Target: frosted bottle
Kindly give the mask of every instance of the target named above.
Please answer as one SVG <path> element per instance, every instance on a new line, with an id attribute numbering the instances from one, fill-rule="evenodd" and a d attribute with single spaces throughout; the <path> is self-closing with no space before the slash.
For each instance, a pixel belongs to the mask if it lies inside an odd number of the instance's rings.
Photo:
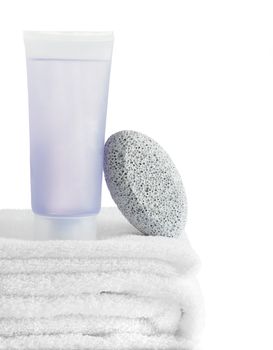
<path id="1" fill-rule="evenodd" d="M 111 32 L 24 32 L 24 38 L 26 51 L 29 107 L 30 153 L 31 181 L 31 200 L 33 212 L 40 215 L 62 217 L 71 217 L 93 215 L 99 212 L 101 205 L 101 193 L 104 139 L 113 41 L 113 36 Z"/>

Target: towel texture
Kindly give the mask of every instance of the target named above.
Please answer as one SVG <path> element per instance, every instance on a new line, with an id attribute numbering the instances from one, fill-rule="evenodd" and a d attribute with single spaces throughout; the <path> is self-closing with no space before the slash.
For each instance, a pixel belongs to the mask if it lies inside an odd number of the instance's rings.
<path id="1" fill-rule="evenodd" d="M 120 214 L 114 207 L 103 210 L 98 217 L 98 227 L 97 240 L 89 241 L 35 241 L 26 239 L 31 228 L 31 211 L 0 211 L 0 270 L 0 349 L 164 349 L 193 349 L 202 323 L 202 299 L 195 275 L 199 265 L 199 261 L 184 232 L 179 238 L 149 237 L 140 235 Z M 11 220 L 16 217 L 16 224 Z"/>
<path id="2" fill-rule="evenodd" d="M 155 336 L 148 336 L 136 334 L 113 334 L 102 336 L 93 336 L 82 334 L 71 334 L 65 335 L 61 334 L 59 335 L 41 335 L 37 336 L 33 335 L 27 336 L 17 336 L 19 337 L 9 339 L 5 338 L 1 340 L 0 350 L 9 349 L 9 350 L 14 349 L 35 350 L 39 349 L 54 350 L 64 349 L 69 350 L 88 350 L 92 349 L 105 350 L 129 350 L 133 349 L 138 350 L 144 350 L 148 349 L 153 350 L 165 350 L 169 349 L 174 350 L 186 350 L 193 349 L 193 344 L 191 341 L 167 335 Z"/>

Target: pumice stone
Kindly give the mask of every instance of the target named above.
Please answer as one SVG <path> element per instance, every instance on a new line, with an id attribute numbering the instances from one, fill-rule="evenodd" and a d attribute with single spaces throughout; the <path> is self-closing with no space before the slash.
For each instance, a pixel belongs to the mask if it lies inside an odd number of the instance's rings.
<path id="1" fill-rule="evenodd" d="M 138 132 L 125 130 L 116 133 L 110 136 L 105 145 L 104 152 L 104 172 L 107 185 L 114 201 L 127 220 L 141 232 L 146 235 L 158 235 L 172 237 L 178 236 L 184 228 L 186 222 L 187 210 L 186 197 L 181 178 L 175 166 L 169 156 L 159 144 L 149 137 Z"/>

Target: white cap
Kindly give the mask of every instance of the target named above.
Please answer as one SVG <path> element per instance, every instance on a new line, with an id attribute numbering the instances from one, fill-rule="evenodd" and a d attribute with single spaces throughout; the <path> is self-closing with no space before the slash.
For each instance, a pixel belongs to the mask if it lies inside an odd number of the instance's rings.
<path id="1" fill-rule="evenodd" d="M 0 226 L 1 230 L 0 237 L 29 240 L 95 240 L 97 236 L 97 215 L 92 216 L 74 217 L 50 217 L 38 215 L 33 213 L 32 210 L 0 210 Z"/>
<path id="2" fill-rule="evenodd" d="M 97 228 L 96 221 L 96 215 L 91 216 L 73 217 L 50 217 L 33 214 L 33 230 L 35 239 L 37 240 L 41 239 L 44 240 L 92 240 L 96 239 Z"/>

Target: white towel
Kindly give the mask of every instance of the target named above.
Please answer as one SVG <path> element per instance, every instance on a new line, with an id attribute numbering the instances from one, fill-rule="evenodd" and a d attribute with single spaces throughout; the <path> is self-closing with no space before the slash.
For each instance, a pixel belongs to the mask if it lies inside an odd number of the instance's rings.
<path id="1" fill-rule="evenodd" d="M 168 301 L 163 302 L 157 299 L 147 298 L 140 298 L 124 295 L 118 295 L 105 294 L 101 295 L 84 295 L 54 298 L 48 297 L 0 297 L 1 309 L 2 318 L 13 318 L 20 319 L 24 318 L 53 317 L 65 315 L 81 315 L 85 316 L 112 317 L 145 318 L 154 320 L 155 324 L 158 328 L 163 328 L 168 327 L 169 320 L 179 320 L 181 311 L 177 305 Z"/>
<path id="2" fill-rule="evenodd" d="M 162 298 L 156 296 L 152 297 L 142 297 L 136 296 L 131 293 L 125 294 L 104 293 L 97 295 L 87 294 L 83 294 L 64 296 L 22 296 L 10 294 L 9 296 L 5 295 L 0 297 L 0 312 L 1 318 L 10 319 L 26 319 L 45 318 L 74 315 L 103 317 L 132 318 L 144 318 L 153 324 L 158 332 L 169 333 L 180 329 L 184 336 L 191 339 L 195 337 L 200 327 L 199 319 L 202 309 L 200 309 L 201 302 L 199 289 L 193 279 L 188 279 L 186 283 L 184 280 L 180 299 L 175 302 L 170 295 Z"/>
<path id="3" fill-rule="evenodd" d="M 11 318 L 5 319 L 0 319 L 0 337 L 24 336 L 33 335 L 47 335 L 70 334 L 87 334 L 96 336 L 101 335 L 105 335 L 113 333 L 131 333 L 147 335 L 158 335 L 158 330 L 152 322 L 147 319 L 143 318 L 115 317 L 97 317 L 95 316 L 69 315 L 67 316 L 58 316 L 50 318 L 46 318 L 42 317 L 29 319 L 23 318 L 24 326 L 22 329 L 22 319 Z M 175 332 L 175 321 L 172 329 L 171 321 L 168 326 L 171 334 Z"/>
<path id="4" fill-rule="evenodd" d="M 144 297 L 149 297 L 164 298 L 179 302 L 183 296 L 188 294 L 188 281 L 191 278 L 175 277 L 164 277 L 154 274 L 138 273 L 140 272 L 119 272 L 107 273 L 103 272 L 79 273 L 45 273 L 39 274 L 35 273 L 25 274 L 10 274 L 0 275 L 1 282 L 0 287 L 0 295 L 27 296 L 62 296 L 84 294 L 98 294 L 105 292 L 129 294 Z"/>
<path id="5" fill-rule="evenodd" d="M 200 290 L 194 276 L 200 262 L 189 244 L 185 232 L 180 238 L 148 237 L 139 235 L 122 217 L 116 209 L 106 209 L 99 216 L 97 241 L 40 241 L 24 240 L 25 234 L 31 227 L 29 221 L 32 214 L 28 211 L 0 211 L 0 234 L 10 238 L 0 238 L 0 349 L 129 349 L 191 349 L 198 334 L 202 312 Z M 16 225 L 10 223 L 13 215 L 18 217 Z M 17 230 L 22 227 L 22 234 Z"/>
<path id="6" fill-rule="evenodd" d="M 0 241 L 0 260 L 5 259 L 39 259 L 43 258 L 68 259 L 120 259 L 137 259 L 141 260 L 145 259 L 154 260 L 170 264 L 181 273 L 191 272 L 197 268 L 199 264 L 199 260 L 196 254 L 192 248 L 184 231 L 178 238 L 157 237 L 137 235 L 135 229 L 124 219 L 116 208 L 107 208 L 98 215 L 98 229 L 96 241 L 38 241 L 24 240 L 27 230 L 33 230 L 30 226 L 31 211 L 17 210 L 13 211 L 9 210 L 0 211 L 0 237 L 3 237 Z M 16 218 L 16 226 L 12 221 L 12 217 Z M 21 239 L 12 239 L 12 236 L 21 237 Z M 4 238 L 9 234 L 9 239 Z"/>
<path id="7" fill-rule="evenodd" d="M 188 340 L 178 338 L 172 335 L 166 335 L 148 336 L 137 334 L 111 334 L 103 337 L 99 336 L 93 336 L 80 334 L 58 335 L 41 335 L 37 336 L 33 335 L 27 336 L 19 336 L 15 338 L 0 338 L 0 350 L 12 350 L 16 349 L 25 350 L 58 350 L 62 349 L 69 350 L 117 350 L 189 350 L 194 348 L 193 342 Z"/>
<path id="8" fill-rule="evenodd" d="M 0 259 L 0 274 L 18 274 L 23 273 L 27 274 L 34 273 L 80 273 L 96 272 L 100 271 L 101 273 L 118 272 L 131 272 L 151 274 L 162 276 L 178 276 L 179 274 L 175 267 L 160 260 L 144 258 L 143 259 L 125 258 L 122 257 L 118 258 L 100 258 L 96 259 L 91 257 L 89 258 L 65 258 L 61 259 L 55 258 L 45 258 L 41 259 L 37 258 L 27 259 L 23 258 L 15 259 Z M 195 264 L 192 268 L 196 267 Z"/>

